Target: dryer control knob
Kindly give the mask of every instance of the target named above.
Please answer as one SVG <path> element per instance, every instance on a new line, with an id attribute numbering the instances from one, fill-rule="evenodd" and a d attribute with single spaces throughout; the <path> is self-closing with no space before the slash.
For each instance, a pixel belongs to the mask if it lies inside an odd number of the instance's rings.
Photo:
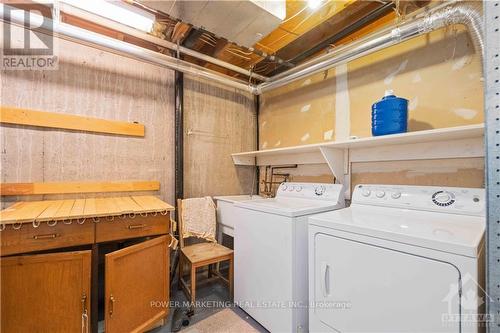
<path id="1" fill-rule="evenodd" d="M 287 185 L 282 185 L 281 187 L 282 191 L 286 191 L 287 189 Z"/>
<path id="2" fill-rule="evenodd" d="M 365 189 L 362 191 L 362 195 L 365 197 L 366 197 L 370 196 L 371 192 L 369 189 Z"/>
<path id="3" fill-rule="evenodd" d="M 432 200 L 435 204 L 439 206 L 444 207 L 452 205 L 455 201 L 455 196 L 452 192 L 444 191 L 437 191 L 439 192 L 435 192 L 432 196 Z"/>
<path id="4" fill-rule="evenodd" d="M 391 197 L 394 199 L 399 199 L 401 196 L 401 192 L 395 192 L 391 194 Z"/>
<path id="5" fill-rule="evenodd" d="M 301 192 L 302 188 L 302 186 L 298 186 L 295 188 L 296 192 Z"/>
<path id="6" fill-rule="evenodd" d="M 319 196 L 323 195 L 323 194 L 325 191 L 325 187 L 323 186 L 319 186 L 315 188 L 315 194 Z"/>
<path id="7" fill-rule="evenodd" d="M 377 191 L 376 195 L 377 197 L 378 198 L 383 198 L 385 195 L 385 191 L 381 190 L 382 191 Z"/>
<path id="8" fill-rule="evenodd" d="M 294 190 L 294 186 L 290 186 L 288 189 L 289 192 L 293 192 Z"/>

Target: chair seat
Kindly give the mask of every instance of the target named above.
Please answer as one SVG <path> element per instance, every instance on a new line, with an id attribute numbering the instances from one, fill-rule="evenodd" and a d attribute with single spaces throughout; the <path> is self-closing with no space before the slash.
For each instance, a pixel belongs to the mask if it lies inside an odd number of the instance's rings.
<path id="1" fill-rule="evenodd" d="M 229 256 L 233 253 L 233 250 L 219 244 L 215 243 L 200 243 L 186 246 L 181 249 L 185 257 L 193 264 L 203 262 L 211 263 L 216 262 L 218 258 Z"/>

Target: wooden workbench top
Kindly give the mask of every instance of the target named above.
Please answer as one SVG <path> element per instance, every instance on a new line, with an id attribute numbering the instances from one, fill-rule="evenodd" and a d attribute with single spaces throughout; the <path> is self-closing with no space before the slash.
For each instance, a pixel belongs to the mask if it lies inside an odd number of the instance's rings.
<path id="1" fill-rule="evenodd" d="M 54 200 L 36 201 L 18 202 L 0 212 L 0 224 L 29 223 L 36 221 L 57 221 L 84 218 L 88 218 L 110 216 L 117 216 L 125 214 L 133 214 L 162 213 L 174 210 L 174 207 L 153 196 L 126 196 L 124 197 L 94 198 L 78 199 Z"/>

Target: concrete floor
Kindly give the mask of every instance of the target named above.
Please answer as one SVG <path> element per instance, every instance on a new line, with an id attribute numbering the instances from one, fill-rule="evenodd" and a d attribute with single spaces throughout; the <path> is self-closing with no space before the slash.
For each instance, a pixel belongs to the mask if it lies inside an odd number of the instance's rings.
<path id="1" fill-rule="evenodd" d="M 196 301 L 201 305 L 195 309 L 195 313 L 190 319 L 190 325 L 200 321 L 222 310 L 227 307 L 231 307 L 233 311 L 258 331 L 263 333 L 268 331 L 242 310 L 231 303 L 227 286 L 217 278 L 207 279 L 207 271 L 197 274 Z M 182 306 L 184 301 L 187 306 L 187 299 L 183 291 L 177 289 L 177 278 L 171 290 L 171 302 L 177 302 Z M 175 309 L 171 307 L 169 314 L 168 319 L 165 325 L 149 332 L 151 333 L 164 333 L 171 332 L 173 314 Z"/>

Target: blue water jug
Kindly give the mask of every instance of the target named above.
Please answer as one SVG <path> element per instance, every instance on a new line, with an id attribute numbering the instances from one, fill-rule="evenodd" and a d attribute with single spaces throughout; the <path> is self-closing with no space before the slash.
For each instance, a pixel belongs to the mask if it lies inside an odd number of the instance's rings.
<path id="1" fill-rule="evenodd" d="M 406 99 L 395 96 L 393 90 L 386 90 L 385 95 L 381 100 L 373 104 L 371 117 L 372 125 L 372 135 L 376 136 L 401 133 L 407 132 L 408 116 L 408 100 Z"/>

